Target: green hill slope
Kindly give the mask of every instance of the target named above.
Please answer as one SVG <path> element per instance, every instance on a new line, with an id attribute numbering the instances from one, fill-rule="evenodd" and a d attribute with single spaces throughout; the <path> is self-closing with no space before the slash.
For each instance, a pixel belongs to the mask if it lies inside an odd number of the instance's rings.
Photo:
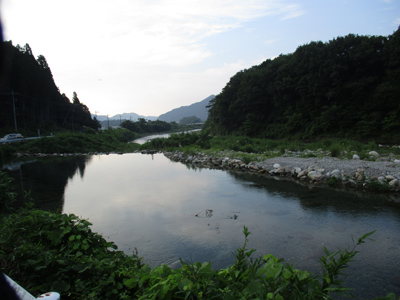
<path id="1" fill-rule="evenodd" d="M 49 66 L 44 56 L 40 54 L 36 60 L 28 43 L 23 47 L 18 46 L 13 46 L 11 42 L 3 42 L 1 46 L 4 51 L 5 55 L 6 66 L 2 68 L 2 74 L 0 82 L 0 130 L 5 132 L 15 130 L 15 123 L 18 124 L 18 130 L 23 130 L 24 132 L 35 131 L 39 128 L 44 130 L 65 129 L 80 129 L 85 126 L 97 129 L 99 125 L 97 121 L 92 119 L 90 112 L 87 106 L 80 102 L 75 92 L 71 102 L 65 94 L 61 94 L 55 83 Z"/>
<path id="2" fill-rule="evenodd" d="M 298 47 L 294 53 L 280 56 L 272 60 L 266 60 L 261 64 L 240 72 L 233 76 L 223 90 L 210 103 L 209 117 L 206 126 L 215 134 L 233 134 L 272 138 L 284 138 L 290 137 L 304 139 L 326 136 L 349 137 L 359 139 L 376 139 L 388 142 L 400 142 L 400 28 L 390 36 L 360 36 L 351 34 L 344 37 L 339 37 L 327 42 L 314 42 Z"/>

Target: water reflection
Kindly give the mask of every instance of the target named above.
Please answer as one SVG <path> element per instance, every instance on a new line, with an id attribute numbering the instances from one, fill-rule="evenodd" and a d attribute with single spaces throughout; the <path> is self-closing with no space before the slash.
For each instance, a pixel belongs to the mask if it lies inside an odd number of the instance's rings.
<path id="1" fill-rule="evenodd" d="M 317 273 L 321 270 L 318 260 L 324 246 L 333 251 L 352 244 L 352 235 L 356 238 L 370 231 L 378 230 L 373 237 L 375 241 L 362 246 L 356 262 L 351 264 L 349 286 L 357 287 L 357 294 L 372 298 L 390 291 L 400 293 L 400 282 L 393 279 L 400 269 L 399 255 L 400 239 L 400 212 L 398 206 L 389 206 L 387 201 L 353 193 L 305 186 L 292 182 L 287 182 L 239 173 L 217 170 L 201 169 L 170 161 L 161 154 L 148 155 L 129 154 L 40 160 L 21 166 L 25 185 L 30 185 L 43 193 L 37 199 L 49 198 L 49 190 L 54 192 L 53 199 L 58 207 L 63 207 L 63 212 L 77 214 L 93 223 L 93 230 L 101 233 L 117 244 L 121 250 L 131 253 L 135 246 L 151 267 L 164 262 L 177 267 L 180 258 L 191 261 L 212 261 L 215 268 L 225 267 L 233 262 L 232 251 L 241 246 L 244 240 L 242 233 L 244 224 L 251 230 L 249 247 L 257 249 L 257 253 L 261 255 L 269 253 L 296 263 L 298 267 Z"/>
<path id="2" fill-rule="evenodd" d="M 64 193 L 69 179 L 77 175 L 83 180 L 86 167 L 93 157 L 90 156 L 71 156 L 67 157 L 51 157 L 21 160 L 7 163 L 1 168 L 14 178 L 14 185 L 18 196 L 18 200 L 15 206 L 22 206 L 27 199 L 24 197 L 27 191 L 30 198 L 34 199 L 35 207 L 42 209 L 53 211 L 62 211 L 64 204 Z"/>
<path id="3" fill-rule="evenodd" d="M 133 140 L 132 143 L 136 143 L 141 145 L 146 143 L 147 142 L 151 141 L 152 139 L 159 138 L 166 138 L 170 137 L 171 133 L 164 133 L 162 134 L 156 134 L 147 136 Z M 202 129 L 192 129 L 194 130 L 183 131 L 184 133 L 200 131 Z M 182 133 L 180 132 L 175 132 L 178 133 Z"/>
<path id="4" fill-rule="evenodd" d="M 400 208 L 399 195 L 381 194 L 367 193 L 363 191 L 353 190 L 335 189 L 316 186 L 311 184 L 294 181 L 288 184 L 288 180 L 281 180 L 275 177 L 267 179 L 263 177 L 245 173 L 229 172 L 236 182 L 250 189 L 260 189 L 272 194 L 278 194 L 283 197 L 289 199 L 293 199 L 299 202 L 303 210 L 324 211 L 333 211 L 340 213 L 348 214 L 354 212 L 358 214 L 363 213 L 376 213 L 380 210 L 385 209 L 393 210 L 399 212 Z"/>

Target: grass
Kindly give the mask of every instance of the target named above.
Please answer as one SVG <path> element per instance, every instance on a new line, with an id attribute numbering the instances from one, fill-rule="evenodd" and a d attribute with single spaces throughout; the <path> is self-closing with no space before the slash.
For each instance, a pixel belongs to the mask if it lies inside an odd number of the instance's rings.
<path id="1" fill-rule="evenodd" d="M 93 132 L 83 133 L 60 133 L 51 138 L 44 138 L 7 145 L 0 145 L 0 161 L 15 152 L 48 153 L 102 152 L 109 152 L 113 151 L 127 153 L 139 150 L 152 150 L 173 151 L 178 150 L 193 155 L 201 152 L 207 155 L 221 157 L 240 158 L 246 161 L 260 161 L 270 158 L 283 155 L 294 155 L 305 158 L 329 156 L 344 159 L 352 159 L 354 154 L 359 155 L 361 159 L 366 160 L 370 159 L 369 151 L 376 151 L 382 156 L 390 156 L 398 159 L 400 155 L 400 147 L 381 147 L 374 142 L 364 143 L 347 139 L 324 138 L 312 141 L 294 140 L 288 139 L 276 140 L 253 138 L 242 136 L 212 136 L 206 131 L 173 134 L 168 138 L 160 138 L 154 139 L 142 145 L 127 142 L 137 137 L 131 132 L 124 129 L 109 129 L 97 133 Z"/>
<path id="2" fill-rule="evenodd" d="M 188 134 L 179 134 L 166 139 L 153 140 L 141 146 L 142 149 L 148 149 L 155 148 L 160 150 L 171 151 L 177 150 L 191 155 L 201 153 L 212 156 L 236 158 L 240 157 L 244 160 L 259 161 L 278 156 L 285 155 L 296 155 L 304 158 L 328 156 L 343 159 L 351 159 L 355 153 L 362 159 L 366 160 L 370 159 L 369 151 L 376 151 L 382 156 L 391 156 L 397 159 L 400 155 L 400 147 L 381 147 L 374 142 L 364 143 L 347 139 L 337 139 L 327 138 L 313 141 L 289 140 L 271 140 L 267 139 L 251 138 L 243 136 L 210 136 L 203 132 L 197 132 Z"/>

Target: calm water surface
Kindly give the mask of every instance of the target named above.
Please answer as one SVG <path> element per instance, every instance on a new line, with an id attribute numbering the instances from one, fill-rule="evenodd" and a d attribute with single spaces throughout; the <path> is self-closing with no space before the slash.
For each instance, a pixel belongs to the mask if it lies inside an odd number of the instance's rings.
<path id="1" fill-rule="evenodd" d="M 318 260 L 324 246 L 333 251 L 352 245 L 352 236 L 356 239 L 365 233 L 376 230 L 373 236 L 374 242 L 368 242 L 359 248 L 360 252 L 348 270 L 347 286 L 356 288 L 355 295 L 368 299 L 391 292 L 400 293 L 400 207 L 375 197 L 329 189 L 305 187 L 293 182 L 280 181 L 220 170 L 198 169 L 170 161 L 161 154 L 151 155 L 128 154 L 84 157 L 53 158 L 36 160 L 7 170 L 17 179 L 16 183 L 25 189 L 29 188 L 42 199 L 41 206 L 59 208 L 66 213 L 73 213 L 93 223 L 93 229 L 116 243 L 119 249 L 131 254 L 135 246 L 146 262 L 153 266 L 164 263 L 179 267 L 179 258 L 194 262 L 199 261 L 212 261 L 214 267 L 225 267 L 233 262 L 232 252 L 243 244 L 244 238 L 242 232 L 244 224 L 251 231 L 249 247 L 258 249 L 256 254 L 263 255 L 269 253 L 294 263 L 299 267 L 319 274 L 320 268 Z"/>
<path id="2" fill-rule="evenodd" d="M 143 144 L 153 139 L 158 138 L 167 138 L 172 134 L 170 133 L 161 133 L 163 134 L 159 134 L 151 135 L 136 139 L 132 141 L 133 143 L 142 144 Z M 192 129 L 194 130 L 184 131 L 185 132 L 192 132 L 199 131 L 202 129 Z M 178 133 L 180 133 L 179 131 Z"/>

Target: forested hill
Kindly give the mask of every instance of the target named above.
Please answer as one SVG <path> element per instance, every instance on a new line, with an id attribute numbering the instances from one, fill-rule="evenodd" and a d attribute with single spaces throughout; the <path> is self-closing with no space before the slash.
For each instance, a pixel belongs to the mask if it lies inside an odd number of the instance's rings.
<path id="1" fill-rule="evenodd" d="M 306 139 L 324 136 L 346 137 L 364 140 L 371 139 L 400 143 L 400 28 L 390 36 L 361 36 L 350 34 L 344 37 L 339 37 L 327 42 L 314 42 L 298 47 L 294 53 L 267 60 L 261 64 L 240 72 L 233 76 L 220 94 L 211 101 L 208 120 L 206 125 L 214 134 L 236 134 L 272 138 L 293 138 Z"/>
<path id="2" fill-rule="evenodd" d="M 45 130 L 53 130 L 58 128 L 73 129 L 80 129 L 85 126 L 97 129 L 98 125 L 97 121 L 92 119 L 90 112 L 86 105 L 82 104 L 74 92 L 72 102 L 71 102 L 68 97 L 61 93 L 55 83 L 50 69 L 44 56 L 40 54 L 36 60 L 28 43 L 23 47 L 18 46 L 13 46 L 11 41 L 2 44 L 5 55 L 6 66 L 2 71 L 2 75 L 0 79 L 0 131 L 14 131 L 16 121 L 18 131 L 35 131 L 39 128 Z"/>

